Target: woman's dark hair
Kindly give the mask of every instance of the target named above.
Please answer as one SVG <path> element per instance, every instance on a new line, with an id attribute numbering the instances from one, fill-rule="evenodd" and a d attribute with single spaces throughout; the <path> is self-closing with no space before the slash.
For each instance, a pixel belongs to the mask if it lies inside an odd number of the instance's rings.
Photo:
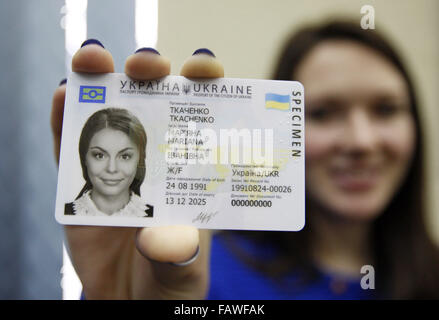
<path id="1" fill-rule="evenodd" d="M 146 169 L 145 166 L 146 151 L 147 137 L 143 126 L 137 118 L 126 109 L 114 108 L 107 108 L 96 112 L 88 118 L 82 130 L 79 143 L 79 153 L 83 176 L 86 182 L 77 198 L 81 197 L 84 192 L 93 189 L 88 175 L 86 163 L 86 156 L 89 146 L 91 140 L 96 133 L 103 129 L 108 128 L 124 132 L 135 144 L 138 148 L 139 154 L 139 160 L 135 177 L 129 188 L 136 194 L 140 196 L 140 187 L 144 181 Z"/>
<path id="2" fill-rule="evenodd" d="M 279 80 L 291 80 L 304 58 L 320 43 L 327 40 L 345 40 L 355 42 L 373 49 L 392 63 L 406 81 L 411 105 L 411 109 L 416 128 L 416 146 L 412 163 L 405 179 L 386 209 L 374 222 L 373 227 L 372 245 L 374 250 L 376 286 L 380 296 L 388 298 L 439 298 L 439 260 L 438 249 L 428 236 L 424 222 L 425 216 L 424 180 L 425 176 L 423 162 L 424 155 L 423 138 L 414 86 L 402 61 L 387 40 L 373 30 L 362 30 L 358 23 L 340 20 L 316 26 L 305 27 L 291 36 L 286 43 L 281 53 L 272 78 Z M 240 258 L 260 271 L 278 279 L 292 270 L 298 271 L 307 284 L 319 275 L 310 257 L 311 229 L 309 225 L 298 233 L 278 232 L 239 232 L 248 238 L 260 244 L 272 243 L 278 250 L 277 256 L 269 261 L 261 261 L 245 252 L 233 243 L 232 235 L 225 233 L 224 238 L 229 240 L 229 246 Z M 311 204 L 308 198 L 306 208 Z"/>

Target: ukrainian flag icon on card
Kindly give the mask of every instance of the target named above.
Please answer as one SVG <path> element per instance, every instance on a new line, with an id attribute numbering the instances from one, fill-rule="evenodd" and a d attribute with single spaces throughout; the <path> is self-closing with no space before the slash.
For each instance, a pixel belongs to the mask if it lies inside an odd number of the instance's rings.
<path id="1" fill-rule="evenodd" d="M 266 93 L 265 98 L 265 107 L 268 109 L 275 109 L 279 110 L 286 111 L 290 109 L 290 96 L 288 95 L 283 95 L 272 93 Z"/>
<path id="2" fill-rule="evenodd" d="M 79 102 L 94 103 L 105 103 L 105 97 L 106 87 L 102 86 L 80 86 L 79 98 Z"/>

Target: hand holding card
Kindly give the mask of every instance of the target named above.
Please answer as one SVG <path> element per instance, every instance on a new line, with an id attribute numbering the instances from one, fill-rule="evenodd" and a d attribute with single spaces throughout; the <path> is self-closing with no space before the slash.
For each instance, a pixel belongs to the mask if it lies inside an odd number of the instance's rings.
<path id="1" fill-rule="evenodd" d="M 73 265 L 82 283 L 86 299 L 153 299 L 168 298 L 191 299 L 204 297 L 207 284 L 207 261 L 210 239 L 208 232 L 198 232 L 197 228 L 185 226 L 159 227 L 145 229 L 116 227 L 65 226 Z M 87 41 L 74 57 L 72 63 L 72 70 L 76 72 L 99 73 L 108 73 L 114 70 L 113 60 L 110 53 L 98 42 Z M 127 75 L 139 79 L 151 79 L 169 75 L 169 61 L 153 52 L 146 50 L 139 52 L 127 59 L 126 66 Z M 189 68 L 184 69 L 184 77 L 215 77 L 224 75 L 219 61 L 212 57 L 202 57 L 195 55 L 188 60 Z M 52 108 L 51 122 L 54 139 L 55 157 L 59 156 L 66 85 L 62 85 L 54 93 Z M 191 264 L 181 268 L 165 262 L 179 263 L 190 259 L 200 246 L 199 257 Z"/>

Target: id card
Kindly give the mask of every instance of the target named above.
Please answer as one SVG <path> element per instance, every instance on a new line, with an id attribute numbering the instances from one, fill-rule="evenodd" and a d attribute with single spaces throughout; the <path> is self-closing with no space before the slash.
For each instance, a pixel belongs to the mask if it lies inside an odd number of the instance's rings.
<path id="1" fill-rule="evenodd" d="M 168 76 L 157 80 L 145 81 L 132 80 L 124 74 L 95 75 L 74 73 L 68 78 L 64 114 L 55 215 L 58 223 L 70 225 L 145 227 L 181 224 L 210 229 L 263 230 L 299 231 L 305 225 L 304 117 L 304 88 L 299 82 L 244 79 L 193 80 L 179 76 Z"/>

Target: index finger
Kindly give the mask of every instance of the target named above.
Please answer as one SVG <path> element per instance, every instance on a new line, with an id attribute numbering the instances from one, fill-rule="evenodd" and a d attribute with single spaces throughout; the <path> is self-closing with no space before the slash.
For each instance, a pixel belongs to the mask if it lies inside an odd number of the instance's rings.
<path id="1" fill-rule="evenodd" d="M 72 59 L 72 71 L 75 72 L 98 73 L 107 73 L 114 72 L 114 62 L 111 53 L 103 46 L 101 42 L 95 39 L 88 39 L 82 44 L 80 49 L 76 52 Z"/>

